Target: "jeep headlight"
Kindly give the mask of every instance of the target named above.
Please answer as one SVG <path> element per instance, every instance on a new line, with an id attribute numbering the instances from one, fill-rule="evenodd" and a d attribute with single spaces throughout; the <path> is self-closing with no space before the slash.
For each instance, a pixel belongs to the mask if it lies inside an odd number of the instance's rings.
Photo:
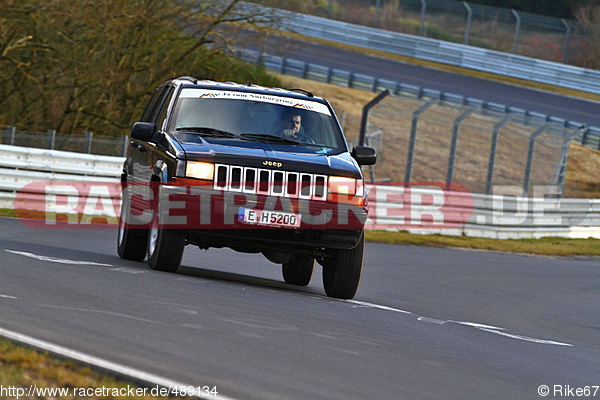
<path id="1" fill-rule="evenodd" d="M 334 176 L 330 176 L 328 185 L 330 193 L 334 194 L 338 194 L 350 196 L 364 197 L 364 187 L 362 179 L 358 179 L 346 177 Z"/>
<path id="2" fill-rule="evenodd" d="M 214 164 L 207 162 L 187 161 L 185 171 L 185 177 L 212 181 L 214 176 Z"/>

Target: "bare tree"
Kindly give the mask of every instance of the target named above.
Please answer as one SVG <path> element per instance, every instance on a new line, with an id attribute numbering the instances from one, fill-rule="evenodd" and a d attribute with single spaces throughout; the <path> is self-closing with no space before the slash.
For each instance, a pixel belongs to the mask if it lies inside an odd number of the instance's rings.
<path id="1" fill-rule="evenodd" d="M 41 130 L 52 128 L 64 132 L 82 132 L 88 130 L 103 134 L 121 134 L 138 117 L 153 88 L 163 81 L 177 75 L 195 75 L 221 79 L 237 79 L 232 74 L 253 74 L 253 68 L 239 68 L 226 54 L 227 49 L 243 40 L 247 28 L 264 36 L 269 27 L 277 23 L 271 9 L 250 7 L 238 0 L 179 0 L 175 2 L 171 0 L 71 0 L 59 1 L 37 0 L 0 0 L 0 123 L 17 125 L 22 128 Z"/>

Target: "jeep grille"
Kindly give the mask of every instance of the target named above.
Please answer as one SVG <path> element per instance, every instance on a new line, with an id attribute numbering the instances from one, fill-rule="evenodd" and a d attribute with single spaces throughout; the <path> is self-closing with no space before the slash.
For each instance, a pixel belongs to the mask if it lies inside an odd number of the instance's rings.
<path id="1" fill-rule="evenodd" d="M 238 166 L 217 164 L 215 170 L 213 186 L 215 190 L 224 190 L 233 192 L 248 193 L 314 200 L 319 200 L 323 201 L 327 199 L 327 176 L 300 172 L 295 172 Z"/>

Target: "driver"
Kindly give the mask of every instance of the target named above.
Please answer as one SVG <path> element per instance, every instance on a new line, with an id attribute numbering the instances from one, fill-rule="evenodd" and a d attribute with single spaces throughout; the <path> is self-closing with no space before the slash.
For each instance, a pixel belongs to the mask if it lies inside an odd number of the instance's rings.
<path id="1" fill-rule="evenodd" d="M 301 132 L 301 115 L 297 112 L 292 112 L 287 114 L 284 118 L 284 128 L 282 132 L 282 136 L 291 139 L 297 139 Z"/>

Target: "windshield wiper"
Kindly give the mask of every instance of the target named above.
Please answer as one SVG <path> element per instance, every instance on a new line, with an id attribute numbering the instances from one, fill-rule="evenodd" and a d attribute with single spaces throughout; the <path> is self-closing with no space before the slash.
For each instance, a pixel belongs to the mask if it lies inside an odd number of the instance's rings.
<path id="1" fill-rule="evenodd" d="M 236 138 L 237 136 L 233 133 L 213 128 L 205 127 L 182 127 L 175 130 L 179 132 L 186 131 L 196 133 L 202 137 L 225 138 Z"/>
<path id="2" fill-rule="evenodd" d="M 279 136 L 266 134 L 243 133 L 241 136 L 243 138 L 252 141 L 266 143 L 284 144 L 291 145 L 298 145 L 303 143 L 297 141 Z"/>
<path id="3" fill-rule="evenodd" d="M 316 147 L 322 148 L 323 146 L 318 144 L 299 141 L 279 136 L 267 134 L 244 133 L 239 135 L 244 139 L 257 142 L 275 144 L 292 145 L 296 145 Z"/>

